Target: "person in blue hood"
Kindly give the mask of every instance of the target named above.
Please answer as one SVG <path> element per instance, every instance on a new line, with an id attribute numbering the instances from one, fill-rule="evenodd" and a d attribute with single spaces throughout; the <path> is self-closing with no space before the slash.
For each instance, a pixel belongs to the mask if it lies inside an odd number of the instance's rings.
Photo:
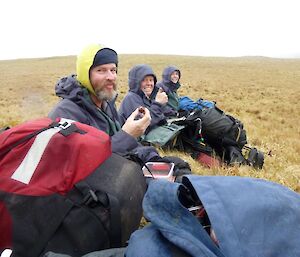
<path id="1" fill-rule="evenodd" d="M 77 121 L 97 128 L 104 131 L 111 136 L 112 144 L 112 151 L 123 155 L 132 152 L 136 153 L 143 163 L 159 156 L 156 150 L 152 147 L 145 147 L 139 144 L 137 140 L 144 133 L 151 121 L 151 117 L 149 111 L 145 108 L 145 115 L 140 119 L 135 118 L 140 114 L 137 108 L 132 111 L 125 119 L 121 121 L 115 107 L 115 102 L 117 95 L 117 86 L 116 81 L 117 75 L 118 55 L 113 49 L 101 47 L 103 46 L 97 44 L 87 46 L 77 57 L 77 75 L 72 75 L 60 79 L 55 88 L 56 95 L 63 99 L 52 109 L 48 116 L 53 119 L 61 117 Z"/>
<path id="2" fill-rule="evenodd" d="M 133 67 L 129 72 L 128 79 L 129 91 L 122 101 L 120 106 L 119 113 L 123 121 L 126 120 L 135 109 L 141 106 L 149 109 L 151 117 L 151 121 L 150 125 L 147 130 L 148 131 L 157 126 L 162 125 L 166 123 L 166 118 L 176 114 L 173 110 L 166 106 L 168 99 L 167 95 L 164 91 L 159 89 L 156 85 L 157 79 L 151 67 L 145 64 L 140 64 Z"/>
<path id="3" fill-rule="evenodd" d="M 162 88 L 165 93 L 166 91 L 166 93 L 168 97 L 168 101 L 167 105 L 174 111 L 178 111 L 179 107 L 179 97 L 177 93 L 177 90 L 181 87 L 180 83 L 181 73 L 179 69 L 177 67 L 173 66 L 167 66 L 163 71 L 162 76 L 162 80 L 157 83 L 157 87 Z"/>

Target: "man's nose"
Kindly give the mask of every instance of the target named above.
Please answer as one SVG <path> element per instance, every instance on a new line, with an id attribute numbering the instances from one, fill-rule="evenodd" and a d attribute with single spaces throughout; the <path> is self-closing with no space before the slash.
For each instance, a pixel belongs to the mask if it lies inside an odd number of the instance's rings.
<path id="1" fill-rule="evenodd" d="M 109 70 L 109 71 L 106 72 L 106 78 L 109 80 L 114 80 L 116 78 L 116 74 L 113 72 Z"/>

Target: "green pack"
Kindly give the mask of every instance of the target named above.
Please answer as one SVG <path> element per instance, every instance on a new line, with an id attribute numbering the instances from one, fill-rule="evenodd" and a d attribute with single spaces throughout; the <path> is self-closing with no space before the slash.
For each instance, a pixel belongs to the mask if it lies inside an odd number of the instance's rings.
<path id="1" fill-rule="evenodd" d="M 140 141 L 144 144 L 148 144 L 159 147 L 169 147 L 176 144 L 176 140 L 181 130 L 185 128 L 185 126 L 173 124 L 164 124 L 166 125 L 159 126 L 153 129 L 147 134 L 142 136 Z"/>

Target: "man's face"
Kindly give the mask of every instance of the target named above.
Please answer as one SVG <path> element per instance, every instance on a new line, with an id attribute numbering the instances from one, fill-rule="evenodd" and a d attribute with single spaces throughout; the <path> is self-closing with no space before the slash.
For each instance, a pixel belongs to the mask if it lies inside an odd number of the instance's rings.
<path id="1" fill-rule="evenodd" d="M 178 82 L 179 78 L 179 72 L 177 71 L 175 71 L 171 73 L 171 81 L 176 84 Z"/>
<path id="2" fill-rule="evenodd" d="M 153 90 L 154 86 L 154 77 L 150 75 L 149 76 L 145 76 L 141 83 L 140 89 L 142 90 L 147 97 L 151 97 L 150 96 Z"/>
<path id="3" fill-rule="evenodd" d="M 90 70 L 90 80 L 91 84 L 93 87 L 97 97 L 99 101 L 108 101 L 113 100 L 117 93 L 117 86 L 116 82 L 117 76 L 117 69 L 116 64 L 112 63 L 109 64 L 105 64 L 94 67 Z"/>

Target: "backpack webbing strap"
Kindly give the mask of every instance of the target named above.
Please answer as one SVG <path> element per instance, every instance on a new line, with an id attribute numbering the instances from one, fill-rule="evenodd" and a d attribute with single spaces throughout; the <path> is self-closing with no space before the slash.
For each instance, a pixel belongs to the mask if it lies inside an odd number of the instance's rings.
<path id="1" fill-rule="evenodd" d="M 230 138 L 226 136 L 222 137 L 224 138 L 220 137 L 221 143 L 223 146 L 229 145 L 230 146 L 237 146 L 238 148 L 238 142 L 233 140 L 233 139 Z"/>
<path id="2" fill-rule="evenodd" d="M 109 198 L 110 212 L 110 229 L 109 233 L 110 239 L 110 243 L 111 247 L 120 247 L 122 231 L 121 226 L 121 216 L 119 203 L 118 199 L 110 194 L 107 194 L 108 198 Z"/>
<path id="3" fill-rule="evenodd" d="M 76 184 L 74 188 L 78 190 L 73 190 L 68 194 L 68 198 L 76 202 L 81 206 L 87 206 L 89 211 L 93 212 L 98 218 L 109 237 L 110 243 L 110 247 L 120 247 L 122 231 L 121 226 L 121 220 L 120 207 L 118 199 L 112 195 L 106 192 L 99 190 L 93 190 L 87 182 L 83 180 Z M 109 211 L 110 218 L 109 227 L 107 224 L 103 224 L 103 220 L 99 217 L 101 213 L 99 212 L 103 212 L 103 208 Z M 78 192 L 80 192 L 80 196 L 81 200 L 73 200 L 78 198 Z"/>
<path id="4" fill-rule="evenodd" d="M 226 146 L 227 145 L 236 146 L 240 148 L 244 147 L 243 146 L 241 147 L 239 142 L 242 134 L 242 128 L 238 126 L 236 126 L 238 124 L 233 124 L 229 131 L 233 128 L 235 128 L 236 127 L 237 131 L 235 137 L 235 138 L 228 136 L 228 133 L 224 134 L 223 137 L 220 137 L 221 143 L 221 144 Z"/>

